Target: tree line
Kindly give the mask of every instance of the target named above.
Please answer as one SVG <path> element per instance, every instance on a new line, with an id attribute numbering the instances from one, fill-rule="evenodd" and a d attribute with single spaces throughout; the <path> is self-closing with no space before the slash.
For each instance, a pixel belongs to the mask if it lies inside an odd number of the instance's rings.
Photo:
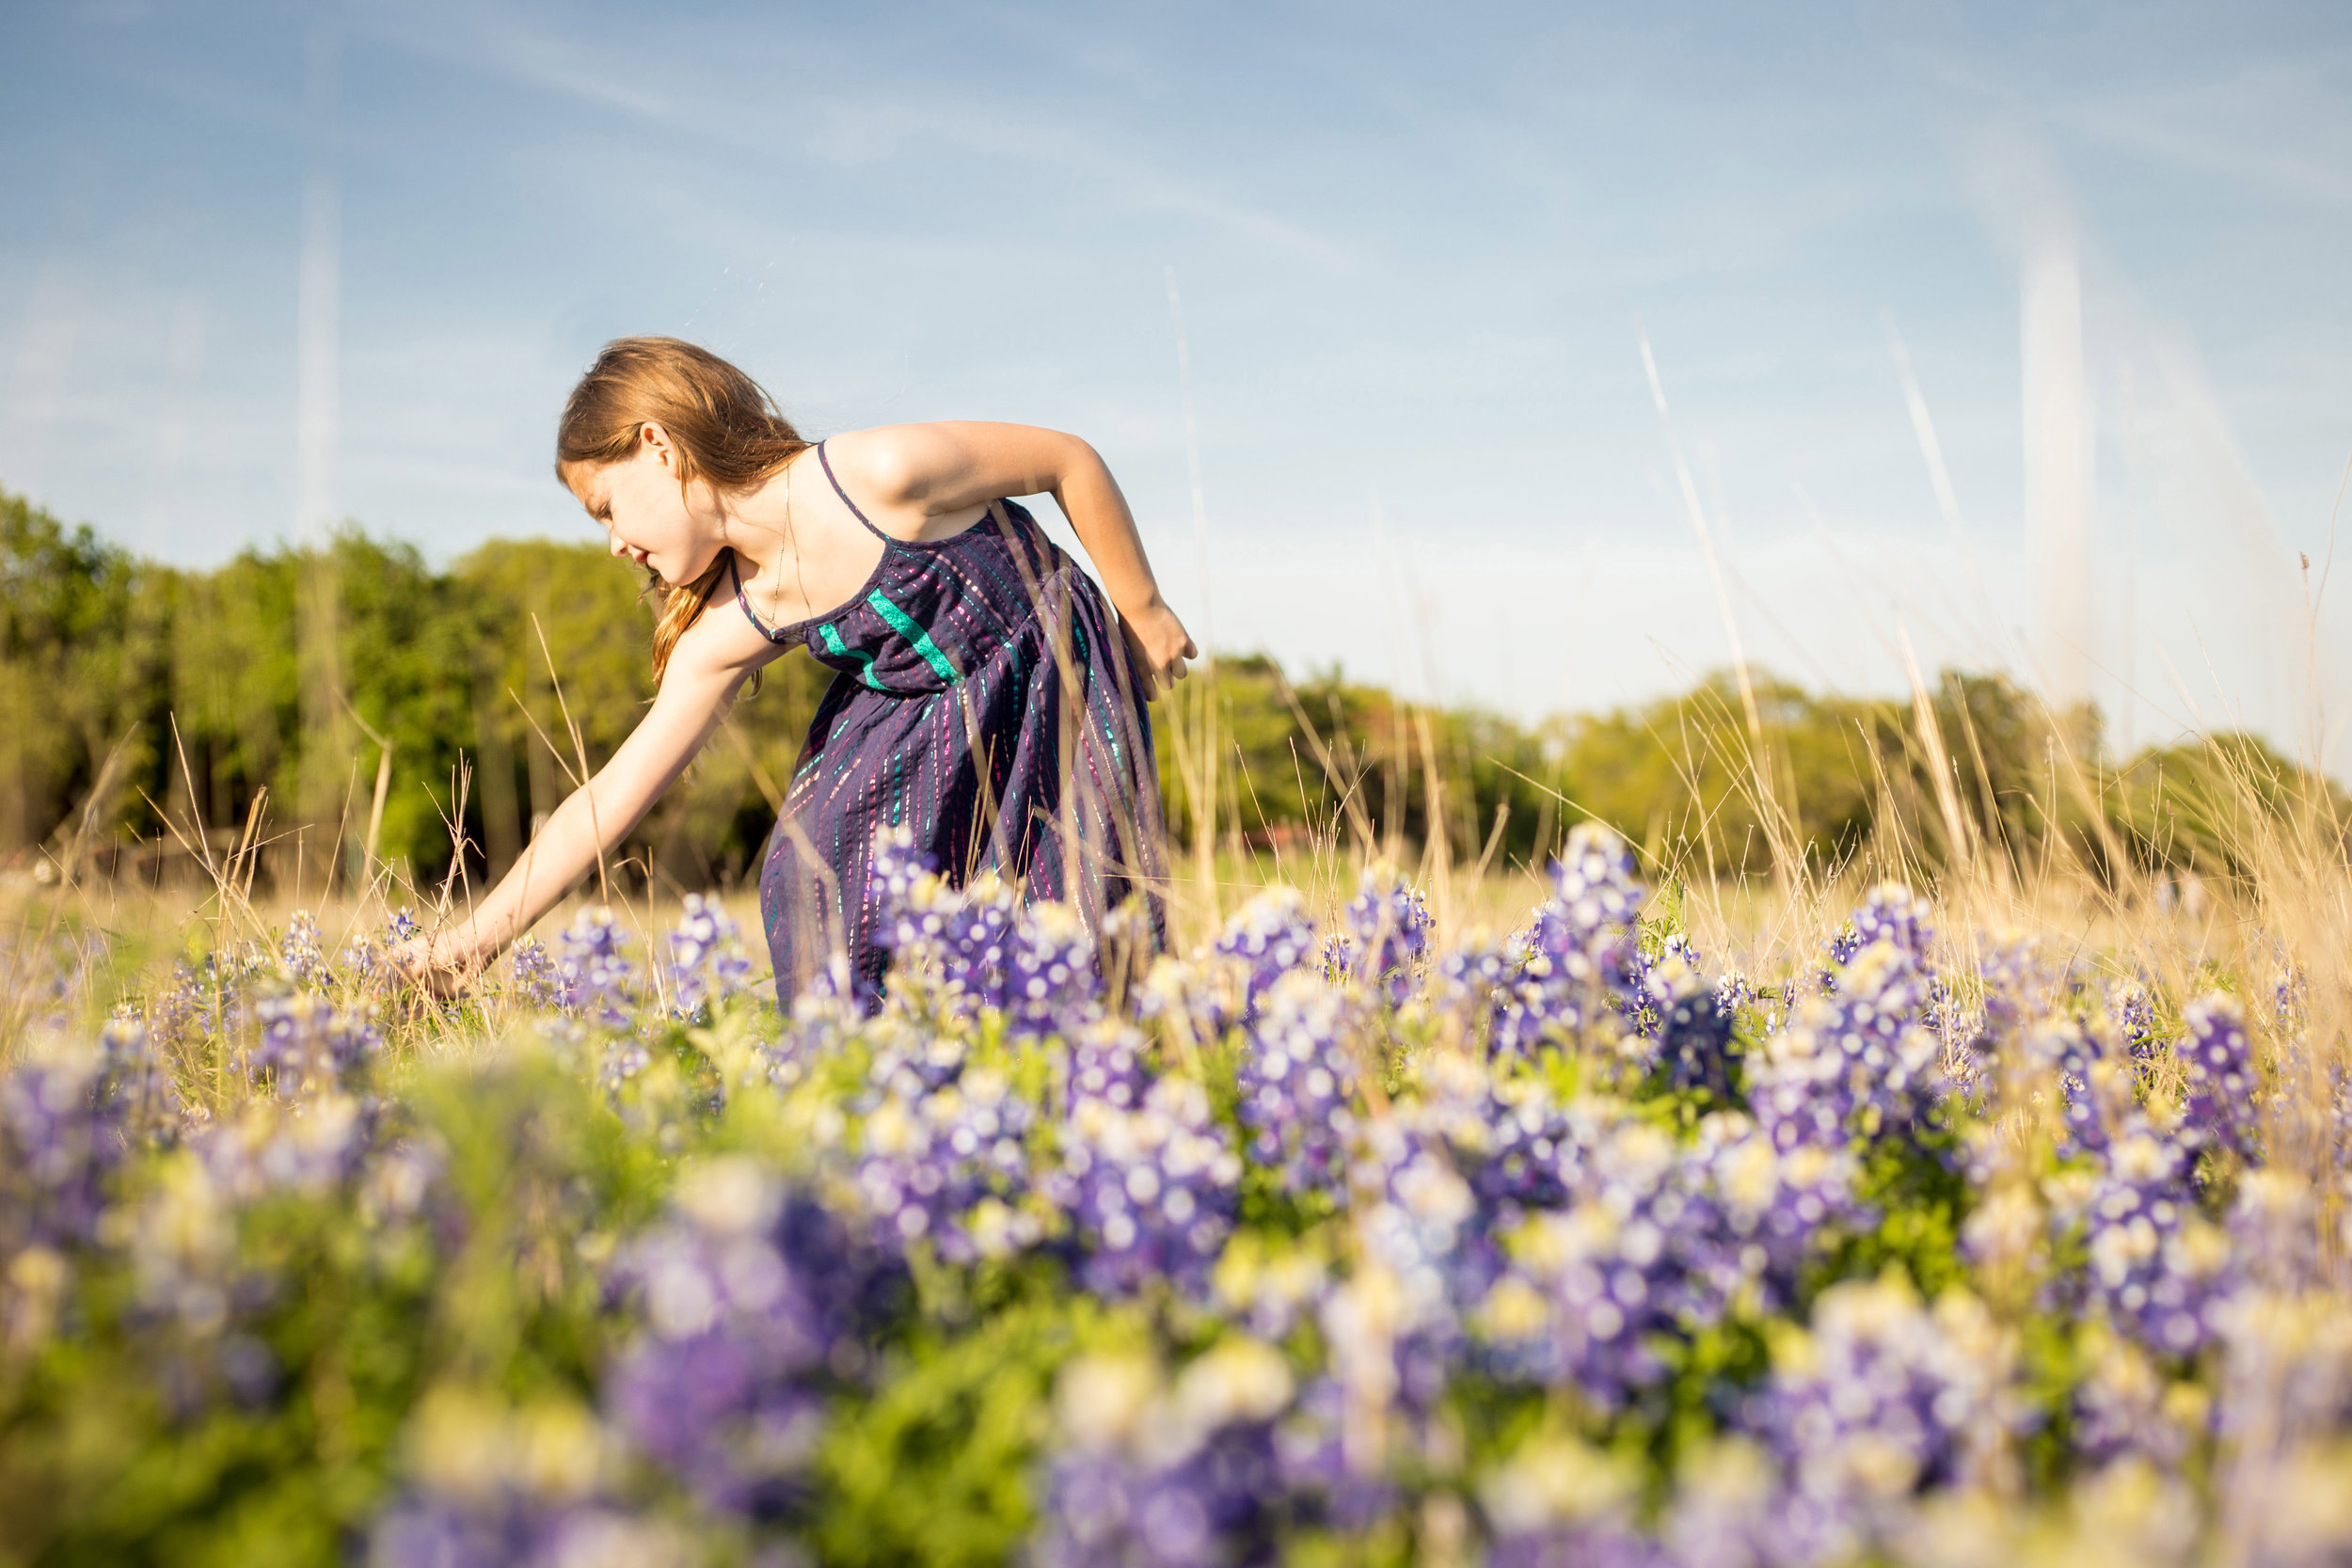
<path id="1" fill-rule="evenodd" d="M 537 821 L 618 746 L 653 695 L 646 661 L 653 616 L 638 582 L 598 545 L 496 540 L 437 569 L 412 547 L 349 529 L 317 548 L 253 547 L 211 571 L 155 563 L 0 492 L 0 857 L 23 870 L 81 853 L 116 875 L 164 878 L 235 858 L 253 874 L 314 889 L 361 884 L 389 869 L 420 887 L 494 878 L 518 856 Z M 2299 819 L 2342 844 L 2343 794 L 2251 735 L 2216 735 L 2108 758 L 2095 709 L 2054 713 L 2003 676 L 1946 672 L 1903 700 L 1816 694 L 1761 673 L 1715 675 L 1672 698 L 1530 725 L 1470 707 L 1427 708 L 1333 670 L 1293 676 L 1264 657 L 1223 657 L 1153 709 L 1168 828 L 1179 841 L 1244 852 L 1329 842 L 1393 854 L 1440 847 L 1458 864 L 1539 862 L 1576 822 L 1597 817 L 1621 830 L 1652 865 L 1695 874 L 1758 874 L 1799 858 L 1820 870 L 1865 854 L 1929 866 L 1961 854 L 2024 860 L 2063 843 L 2101 866 L 2131 863 L 2226 876 L 2244 868 L 2252 819 Z M 772 665 L 685 779 L 623 847 L 624 875 L 681 889 L 755 879 L 760 851 L 829 672 L 798 651 Z"/>

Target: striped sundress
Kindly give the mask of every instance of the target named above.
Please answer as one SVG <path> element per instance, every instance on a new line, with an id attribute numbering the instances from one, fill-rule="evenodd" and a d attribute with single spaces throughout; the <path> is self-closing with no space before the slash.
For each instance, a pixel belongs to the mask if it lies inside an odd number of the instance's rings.
<path id="1" fill-rule="evenodd" d="M 770 627 L 755 613 L 737 576 L 737 601 L 755 627 L 778 645 L 802 644 L 836 673 L 818 710 L 764 859 L 760 893 L 781 1001 L 787 1001 L 835 952 L 846 953 L 860 989 L 871 995 L 887 965 L 867 874 L 877 830 L 904 828 L 954 885 L 992 869 L 1031 900 L 1070 901 L 1091 929 L 1134 891 L 1145 892 L 1155 936 L 1164 867 L 1155 768 L 1138 674 L 1101 590 L 1017 502 L 995 500 L 979 522 L 947 539 L 916 545 L 890 537 L 869 521 L 835 478 L 820 441 L 816 454 L 836 495 L 885 547 L 867 584 L 842 607 L 788 626 Z"/>

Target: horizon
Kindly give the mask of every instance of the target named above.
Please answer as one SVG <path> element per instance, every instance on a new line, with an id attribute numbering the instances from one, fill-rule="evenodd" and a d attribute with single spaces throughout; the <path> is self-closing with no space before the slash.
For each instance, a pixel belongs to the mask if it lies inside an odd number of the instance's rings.
<path id="1" fill-rule="evenodd" d="M 1481 701 L 1475 694 L 1428 705 L 1504 719 L 1533 735 L 1552 721 L 1613 719 L 1633 714 L 1648 706 L 1689 699 L 1708 687 L 1736 682 L 1738 670 L 1728 663 L 1695 671 L 1683 686 L 1591 708 L 1557 708 L 1532 715 L 1513 714 Z M 1291 662 L 1260 646 L 1208 650 L 1194 671 L 1224 662 L 1270 661 L 1295 686 L 1328 681 L 1381 692 L 1410 705 L 1424 705 L 1388 683 L 1349 667 L 1342 657 L 1322 664 Z M 497 536 L 471 542 L 461 552 L 437 559 L 409 541 L 369 530 L 345 518 L 334 525 L 327 537 L 348 532 L 380 547 L 415 548 L 436 573 L 455 573 L 470 556 L 503 546 L 543 544 L 606 556 L 609 552 L 596 540 L 562 540 L 543 533 Z M 2114 765 L 2126 766 L 2143 756 L 2176 746 L 2249 736 L 2269 744 L 2258 732 L 2224 727 L 2140 741 L 2127 752 L 2112 748 L 2111 716 L 2093 700 L 2099 743 Z M 1810 702 L 1860 701 L 1909 705 L 1913 695 L 1909 688 L 1888 692 L 1850 691 L 1811 686 L 1782 670 L 1751 660 L 1747 673 L 1757 686 L 1774 682 L 1792 688 Z M 136 551 L 94 523 L 87 524 L 102 542 L 130 551 L 138 562 L 198 574 L 224 569 L 235 560 L 195 566 L 178 565 Z M 318 547 L 326 540 L 280 538 L 249 541 L 240 549 L 265 558 Z M 1931 695 L 1946 674 L 1972 679 L 2000 677 L 2005 672 L 1947 664 L 1922 671 Z M 49 515 L 70 531 L 83 522 Z M 39 512 L 39 506 L 0 487 L 0 499 L 24 499 Z M 2330 768 L 2326 775 L 2338 784 L 2351 783 Z M 2303 759 L 2287 754 L 2281 760 L 2299 766 Z"/>

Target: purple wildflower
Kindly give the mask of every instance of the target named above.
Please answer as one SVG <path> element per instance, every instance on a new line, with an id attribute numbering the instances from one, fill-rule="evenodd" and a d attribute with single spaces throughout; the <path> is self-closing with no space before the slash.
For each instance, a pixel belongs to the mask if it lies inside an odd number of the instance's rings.
<path id="1" fill-rule="evenodd" d="M 1364 870 L 1359 894 L 1344 911 L 1355 942 L 1338 955 L 1340 972 L 1358 974 L 1364 984 L 1378 989 L 1391 1006 L 1401 1006 L 1419 987 L 1421 967 L 1428 947 L 1433 922 L 1425 895 L 1402 881 L 1393 869 L 1383 866 Z"/>
<path id="2" fill-rule="evenodd" d="M 1835 1148 L 1852 1137 L 1872 1141 L 1909 1130 L 1930 1107 L 1941 1088 L 1938 1043 L 1919 1022 L 1928 991 L 1915 959 L 1907 949 L 1882 941 L 1859 951 L 1840 973 L 1837 991 L 1806 1000 L 1788 1027 L 1770 1037 L 1759 1060 L 1751 1064 L 1748 1090 L 1758 1119 L 1783 1150 L 1806 1142 Z"/>
<path id="3" fill-rule="evenodd" d="M 755 1519 L 775 1519 L 800 1504 L 822 1425 L 826 1390 L 865 1369 L 864 1337 L 894 1298 L 896 1273 L 882 1255 L 863 1245 L 823 1210 L 741 1158 L 727 1158 L 688 1171 L 668 1218 L 625 1245 L 612 1269 L 612 1287 L 643 1312 L 643 1325 L 605 1377 L 604 1400 L 612 1419 L 638 1449 L 674 1471 L 707 1508 Z"/>
<path id="4" fill-rule="evenodd" d="M 1140 1107 L 1123 1111 L 1104 1099 L 1079 1097 L 1063 1130 L 1061 1163 L 1046 1188 L 1074 1223 L 1082 1282 L 1103 1295 L 1132 1295 L 1163 1279 L 1183 1294 L 1203 1295 L 1209 1270 L 1231 1229 L 1242 1166 L 1210 1115 L 1206 1092 L 1191 1080 L 1170 1076 L 1154 1083 Z"/>
<path id="5" fill-rule="evenodd" d="M 1275 983 L 1248 1036 L 1248 1045 L 1237 1073 L 1241 1120 L 1250 1132 L 1249 1152 L 1256 1162 L 1276 1170 L 1284 1187 L 1292 1192 L 1336 1191 L 1343 1181 L 1346 1148 L 1354 1128 L 1353 1098 L 1356 1071 L 1349 1036 L 1357 1024 L 1350 1013 L 1361 1005 L 1310 973 L 1294 971 Z"/>
<path id="6" fill-rule="evenodd" d="M 254 1010 L 261 1036 L 247 1062 L 255 1082 L 271 1085 L 281 1098 L 294 1098 L 346 1086 L 384 1049 L 381 1035 L 365 1013 L 339 1009 L 323 998 L 310 993 L 259 1000 Z"/>
<path id="7" fill-rule="evenodd" d="M 1574 1040 L 1592 1026 L 1617 1020 L 1633 990 L 1640 957 L 1635 926 L 1645 891 L 1634 878 L 1632 858 L 1613 832 L 1589 822 L 1574 829 L 1562 857 L 1552 866 L 1554 895 L 1538 909 L 1526 940 L 1524 967 L 1506 990 L 1493 1031 L 1491 1048 L 1499 1054 L 1532 1055 L 1546 1040 Z M 1614 1037 L 1594 1043 L 1614 1046 Z"/>
<path id="8" fill-rule="evenodd" d="M 2199 1145 L 2251 1162 L 2261 1158 L 2261 1133 L 2256 1096 L 2259 1079 L 2240 1006 L 2233 999 L 2217 994 L 2191 1004 L 2185 1011 L 2186 1036 L 2174 1047 L 2183 1063 L 2187 1090 L 2184 1124 L 2185 1134 Z"/>
<path id="9" fill-rule="evenodd" d="M 1246 1016 L 1254 1017 L 1266 993 L 1283 974 L 1316 962 L 1318 952 L 1313 923 L 1305 915 L 1303 898 L 1294 889 L 1277 888 L 1261 893 L 1230 920 L 1214 945 L 1216 953 L 1239 960 L 1248 970 L 1244 991 Z"/>
<path id="10" fill-rule="evenodd" d="M 1283 1470 L 1276 1451 L 1275 1421 L 1293 1402 L 1294 1380 L 1280 1354 L 1257 1340 L 1234 1338 L 1197 1358 L 1165 1389 L 1151 1365 L 1133 1358 L 1086 1357 L 1066 1369 L 1057 1394 L 1068 1443 L 1050 1466 L 1037 1560 L 1045 1568 L 1210 1568 L 1266 1557 L 1274 1548 L 1286 1500 Z"/>
<path id="11" fill-rule="evenodd" d="M 741 952 L 739 927 L 714 896 L 690 893 L 685 898 L 679 924 L 669 935 L 672 961 L 674 1006 L 682 1017 L 693 1017 L 707 1004 L 728 1000 L 742 991 L 751 965 Z"/>
<path id="12" fill-rule="evenodd" d="M 1006 1004 L 1010 1030 L 1019 1036 L 1070 1035 L 1101 1013 L 1102 982 L 1093 939 L 1076 910 L 1066 904 L 1041 903 L 1024 910 L 1015 924 L 1006 969 Z"/>

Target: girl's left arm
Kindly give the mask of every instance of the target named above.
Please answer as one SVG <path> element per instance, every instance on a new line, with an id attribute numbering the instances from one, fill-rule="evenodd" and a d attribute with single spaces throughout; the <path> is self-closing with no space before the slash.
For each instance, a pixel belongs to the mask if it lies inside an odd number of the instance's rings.
<path id="1" fill-rule="evenodd" d="M 835 438 L 830 445 L 856 472 L 867 496 L 918 531 L 926 520 L 963 513 L 999 498 L 1049 493 L 1068 517 L 1101 578 L 1143 671 L 1147 697 L 1155 697 L 1186 673 L 1185 661 L 1198 657 L 1197 646 L 1163 596 L 1127 502 L 1100 454 L 1081 437 L 1039 427 L 976 421 L 944 421 L 875 429 Z"/>

